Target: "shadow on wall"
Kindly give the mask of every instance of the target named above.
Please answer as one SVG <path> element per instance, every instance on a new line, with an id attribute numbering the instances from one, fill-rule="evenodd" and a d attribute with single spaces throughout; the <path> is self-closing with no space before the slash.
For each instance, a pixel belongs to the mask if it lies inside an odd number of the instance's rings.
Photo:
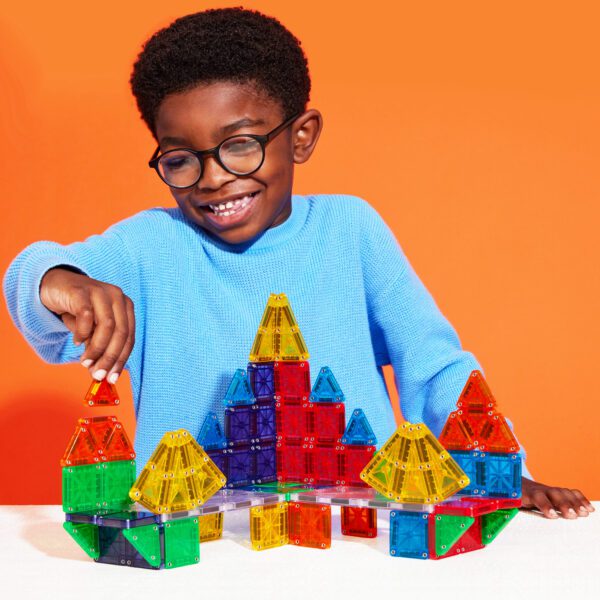
<path id="1" fill-rule="evenodd" d="M 61 470 L 60 461 L 80 417 L 90 416 L 91 411 L 84 406 L 81 400 L 74 401 L 72 393 L 66 394 L 54 393 L 41 387 L 13 397 L 0 413 L 0 482 L 0 504 L 61 504 Z M 132 434 L 136 426 L 124 418 L 131 411 L 113 407 L 111 409 L 94 409 L 93 416 L 114 414 Z M 87 389 L 82 389 L 82 399 Z"/>

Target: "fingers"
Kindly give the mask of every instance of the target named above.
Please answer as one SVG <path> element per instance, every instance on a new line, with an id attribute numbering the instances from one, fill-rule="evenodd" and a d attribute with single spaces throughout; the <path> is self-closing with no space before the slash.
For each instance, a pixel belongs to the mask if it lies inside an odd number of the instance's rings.
<path id="1" fill-rule="evenodd" d="M 565 488 L 551 487 L 540 484 L 534 488 L 532 492 L 524 499 L 523 506 L 538 509 L 548 518 L 555 519 L 561 516 L 567 519 L 575 519 L 578 517 L 588 517 L 590 510 L 594 508 L 579 490 L 572 490 Z"/>
<path id="2" fill-rule="evenodd" d="M 119 357 L 108 373 L 107 377 L 110 383 L 115 384 L 134 346 L 135 340 L 135 319 L 133 303 L 126 295 L 124 298 L 125 302 L 126 314 L 128 325 L 128 332 L 127 339 Z"/>
<path id="3" fill-rule="evenodd" d="M 548 496 L 560 513 L 563 518 L 574 519 L 578 516 L 587 516 L 588 512 L 584 509 L 583 513 L 579 513 L 580 504 L 571 490 L 563 488 L 550 488 L 548 492 Z"/>
<path id="4" fill-rule="evenodd" d="M 118 287 L 107 284 L 103 284 L 92 289 L 89 296 L 92 309 L 93 321 L 91 325 L 86 311 L 84 311 L 79 335 L 83 336 L 87 334 L 86 348 L 80 359 L 83 366 L 88 368 L 93 377 L 98 380 L 102 380 L 110 371 L 112 376 L 111 384 L 116 381 L 133 347 L 134 335 L 133 303 L 122 292 Z"/>
<path id="5" fill-rule="evenodd" d="M 554 508 L 552 503 L 547 494 L 543 489 L 537 489 L 532 493 L 528 507 L 534 507 L 540 510 L 546 518 L 553 519 L 558 518 L 558 514 Z"/>
<path id="6" fill-rule="evenodd" d="M 573 489 L 572 492 L 577 499 L 581 507 L 582 507 L 589 512 L 594 512 L 595 510 L 594 506 L 591 503 L 579 489 Z"/>

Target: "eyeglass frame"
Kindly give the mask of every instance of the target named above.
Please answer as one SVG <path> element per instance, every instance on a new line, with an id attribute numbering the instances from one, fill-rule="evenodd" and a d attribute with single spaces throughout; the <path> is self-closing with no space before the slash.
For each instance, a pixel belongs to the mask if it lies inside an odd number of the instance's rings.
<path id="1" fill-rule="evenodd" d="M 282 123 L 266 134 L 249 134 L 239 133 L 228 137 L 223 140 L 215 147 L 205 150 L 196 150 L 186 147 L 176 148 L 159 155 L 160 151 L 160 144 L 156 149 L 148 163 L 149 167 L 155 169 L 161 180 L 170 187 L 177 189 L 185 189 L 195 186 L 200 180 L 204 172 L 204 157 L 209 156 L 213 156 L 218 164 L 226 171 L 234 175 L 244 176 L 249 175 L 259 170 L 264 162 L 266 154 L 266 145 L 269 142 L 297 119 L 303 113 L 299 112 L 294 115 Z M 257 141 L 261 147 L 262 153 L 262 158 L 258 166 L 251 171 L 243 173 L 239 173 L 232 171 L 224 165 L 219 155 L 220 148 L 228 141 L 238 137 L 248 137 Z M 178 151 L 187 151 L 194 155 L 198 161 L 200 166 L 198 178 L 191 184 L 187 186 L 174 186 L 168 183 L 162 176 L 158 168 L 160 159 L 170 153 Z"/>

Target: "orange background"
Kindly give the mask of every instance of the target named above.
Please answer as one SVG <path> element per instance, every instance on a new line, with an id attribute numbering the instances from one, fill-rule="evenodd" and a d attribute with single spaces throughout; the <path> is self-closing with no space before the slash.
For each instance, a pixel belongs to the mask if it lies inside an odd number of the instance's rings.
<path id="1" fill-rule="evenodd" d="M 513 420 L 534 477 L 549 484 L 580 487 L 591 498 L 600 499 L 600 475 L 591 458 L 598 456 L 600 414 L 595 385 L 600 327 L 597 311 L 600 286 L 598 241 L 599 207 L 600 93 L 595 3 L 569 3 L 569 12 L 559 12 L 544 3 L 436 3 L 380 2 L 367 12 L 364 3 L 305 1 L 300 4 L 266 1 L 244 3 L 279 18 L 304 43 L 313 81 L 311 105 L 324 113 L 324 131 L 312 160 L 296 169 L 295 193 L 347 192 L 366 198 L 385 218 L 438 304 L 457 329 L 465 347 L 477 355 L 504 413 Z M 85 238 L 142 209 L 174 203 L 167 189 L 145 165 L 155 145 L 138 115 L 128 84 L 131 67 L 144 39 L 179 16 L 205 8 L 239 4 L 152 0 L 10 4 L 0 14 L 0 97 L 2 222 L 0 266 L 3 273 L 16 254 L 31 242 L 45 238 L 65 243 Z M 88 372 L 78 365 L 45 365 L 24 341 L 4 308 L 0 313 L 2 384 L 0 391 L 0 503 L 59 503 L 60 495 L 59 460 L 78 417 L 89 414 L 80 402 L 89 384 Z M 135 428 L 128 377 L 118 385 L 124 403 L 118 413 L 132 436 Z"/>

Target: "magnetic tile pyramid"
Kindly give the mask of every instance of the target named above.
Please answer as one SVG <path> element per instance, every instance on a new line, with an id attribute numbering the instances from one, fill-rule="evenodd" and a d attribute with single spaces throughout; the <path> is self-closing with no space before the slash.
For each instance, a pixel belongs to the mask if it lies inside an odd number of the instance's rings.
<path id="1" fill-rule="evenodd" d="M 104 416 L 100 417 L 83 418 L 79 419 L 78 424 L 60 462 L 63 467 L 69 466 L 91 464 L 107 461 L 131 460 L 135 458 L 135 452 L 123 427 L 114 416 Z"/>
<path id="2" fill-rule="evenodd" d="M 521 498 L 522 461 L 518 453 L 519 445 L 504 416 L 498 411 L 497 404 L 481 372 L 476 370 L 472 372 L 462 391 L 457 403 L 457 409 L 450 414 L 440 436 L 440 442 L 449 449 L 451 454 L 471 480 L 469 485 L 458 493 L 462 494 L 510 498 Z"/>
<path id="3" fill-rule="evenodd" d="M 266 307 L 250 353 L 250 361 L 257 362 L 285 361 L 290 360 L 295 361 L 306 360 L 310 357 L 304 340 L 285 294 L 271 294 Z"/>
<path id="4" fill-rule="evenodd" d="M 130 490 L 130 498 L 154 513 L 167 513 L 185 511 L 200 506 L 226 483 L 226 478 L 206 453 L 186 430 L 181 430 L 165 433 L 154 452 Z"/>
<path id="5" fill-rule="evenodd" d="M 398 502 L 417 503 L 427 504 L 441 502 L 469 484 L 469 479 L 447 450 L 443 447 L 424 424 L 413 424 L 405 422 L 400 427 L 366 466 L 361 473 L 361 478 L 383 495 Z"/>
<path id="6" fill-rule="evenodd" d="M 497 411 L 497 404 L 481 372 L 475 370 L 471 374 L 457 402 L 457 410 L 451 413 L 440 436 L 440 443 L 449 450 L 476 450 L 494 452 L 519 452 L 519 445 L 503 415 Z"/>

